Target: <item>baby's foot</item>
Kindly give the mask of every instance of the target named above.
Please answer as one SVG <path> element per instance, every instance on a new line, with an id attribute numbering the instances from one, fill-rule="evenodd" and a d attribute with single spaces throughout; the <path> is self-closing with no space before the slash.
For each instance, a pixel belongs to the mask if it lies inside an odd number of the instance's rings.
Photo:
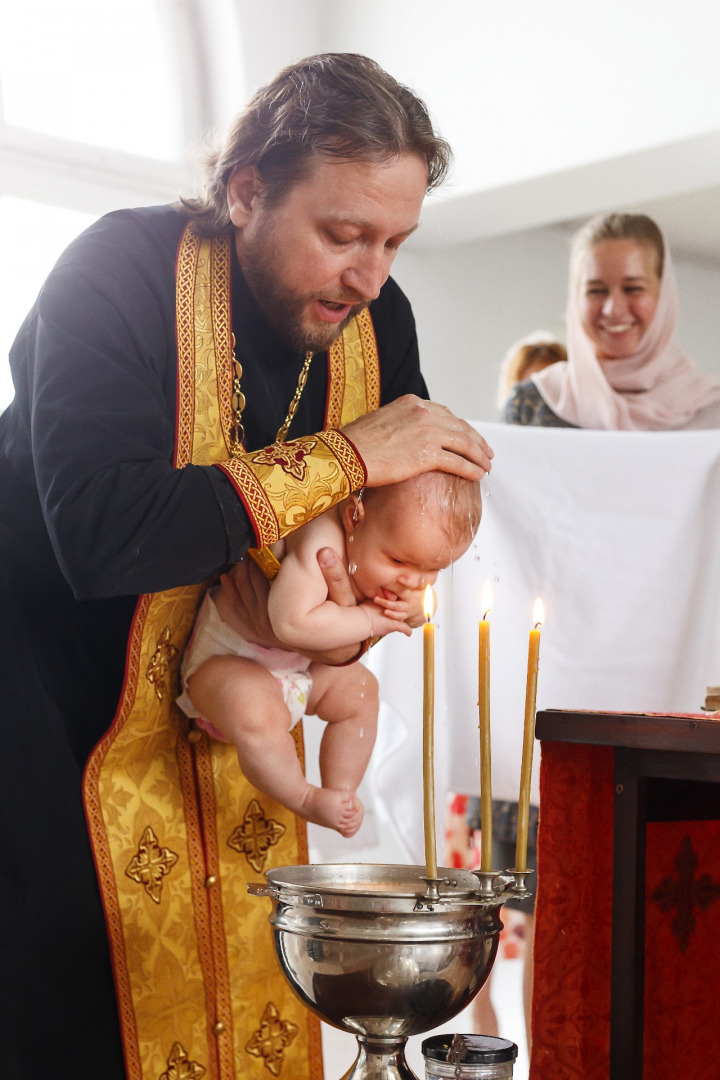
<path id="1" fill-rule="evenodd" d="M 346 790 L 310 787 L 301 814 L 310 822 L 334 829 L 347 838 L 352 837 L 358 830 L 363 820 L 364 808 L 362 803 L 354 792 Z"/>

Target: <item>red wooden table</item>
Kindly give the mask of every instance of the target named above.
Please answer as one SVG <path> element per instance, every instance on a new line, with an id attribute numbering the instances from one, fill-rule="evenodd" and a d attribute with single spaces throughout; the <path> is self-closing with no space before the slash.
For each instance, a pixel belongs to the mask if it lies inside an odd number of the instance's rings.
<path id="1" fill-rule="evenodd" d="M 658 838 L 673 832 L 652 832 L 652 823 L 694 822 L 717 823 L 720 819 L 720 720 L 705 714 L 681 715 L 627 714 L 548 710 L 537 713 L 536 733 L 545 757 L 572 761 L 575 752 L 585 763 L 594 760 L 583 748 L 596 748 L 613 771 L 605 770 L 604 790 L 596 796 L 612 803 L 612 818 L 608 815 L 607 842 L 613 846 L 604 863 L 600 858 L 596 864 L 611 870 L 612 881 L 594 880 L 593 887 L 605 893 L 612 906 L 610 961 L 609 1033 L 609 1063 L 579 1059 L 604 1056 L 598 1052 L 578 1049 L 577 1075 L 568 1054 L 568 1064 L 552 1075 L 607 1077 L 611 1080 L 641 1080 L 658 1080 L 661 1066 L 653 1064 L 654 1074 L 648 1072 L 648 1031 L 644 1022 L 646 978 L 651 978 L 647 957 L 660 939 L 654 928 L 646 950 L 646 919 L 665 918 L 668 928 L 663 955 L 654 961 L 652 980 L 662 977 L 662 964 L 670 971 L 697 947 L 696 929 L 703 926 L 712 905 L 714 918 L 720 917 L 720 850 L 715 864 L 699 867 L 693 845 L 698 826 L 681 827 L 672 834 L 684 837 L 677 851 L 668 849 L 670 872 L 648 884 L 653 893 L 646 895 L 646 856 L 652 856 L 648 835 L 658 849 Z M 544 913 L 552 911 L 553 883 L 545 878 L 541 861 L 536 931 L 541 942 Z M 571 825 L 566 843 L 583 843 L 580 830 L 573 838 L 573 808 L 568 806 L 566 819 L 559 818 L 555 807 L 553 842 L 556 846 L 564 821 Z M 707 972 L 707 989 L 720 1025 L 720 999 L 716 970 Z M 601 839 L 591 834 L 584 840 L 592 874 L 593 842 Z M 542 860 L 545 795 L 541 787 L 540 856 Z M 664 1052 L 673 1057 L 672 1038 L 663 1028 Z M 548 1077 L 551 1071 L 534 1066 L 530 1077 Z M 582 772 L 576 773 L 575 792 L 582 795 Z M 683 993 L 678 1007 L 694 998 Z M 654 1019 L 650 1038 L 655 1038 L 658 1024 Z M 689 1043 L 693 1041 L 693 1029 L 684 1031 Z M 720 1040 L 720 1035 L 705 1032 L 705 1036 Z M 549 821 L 553 799 L 547 799 Z M 662 1053 L 656 1046 L 653 1051 L 659 1061 Z M 653 1009 L 658 998 L 653 988 Z"/>

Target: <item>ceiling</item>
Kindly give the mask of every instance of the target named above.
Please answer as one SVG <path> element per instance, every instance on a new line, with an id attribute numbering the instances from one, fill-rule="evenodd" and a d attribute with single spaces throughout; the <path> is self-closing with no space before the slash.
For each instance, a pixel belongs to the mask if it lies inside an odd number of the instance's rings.
<path id="1" fill-rule="evenodd" d="M 720 185 L 643 203 L 635 207 L 628 207 L 648 214 L 661 224 L 673 253 L 699 259 L 720 266 Z"/>
<path id="2" fill-rule="evenodd" d="M 675 254 L 720 266 L 720 132 L 713 132 L 637 152 L 489 189 L 453 194 L 452 185 L 429 201 L 425 212 L 424 226 L 416 241 L 419 248 L 446 247 L 553 225 L 570 231 L 593 215 L 614 210 L 629 210 L 646 213 L 658 220 Z"/>

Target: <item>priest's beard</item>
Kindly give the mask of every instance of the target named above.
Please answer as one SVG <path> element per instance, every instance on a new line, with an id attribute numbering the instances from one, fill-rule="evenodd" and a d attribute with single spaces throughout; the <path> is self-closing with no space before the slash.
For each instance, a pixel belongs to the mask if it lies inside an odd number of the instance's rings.
<path id="1" fill-rule="evenodd" d="M 367 302 L 357 302 L 357 294 L 330 297 L 325 293 L 297 291 L 283 281 L 280 272 L 282 257 L 268 227 L 259 233 L 251 244 L 244 242 L 239 253 L 241 267 L 249 288 L 272 330 L 278 338 L 296 352 L 318 352 L 327 350 L 356 315 L 367 306 Z M 325 324 L 311 320 L 309 312 L 313 301 L 321 298 L 354 305 L 343 322 Z"/>

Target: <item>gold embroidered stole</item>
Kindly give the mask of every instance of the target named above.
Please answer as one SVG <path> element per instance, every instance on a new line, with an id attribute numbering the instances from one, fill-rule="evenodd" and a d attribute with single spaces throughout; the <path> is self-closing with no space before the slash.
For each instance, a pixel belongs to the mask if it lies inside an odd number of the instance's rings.
<path id="1" fill-rule="evenodd" d="M 307 862 L 306 824 L 253 788 L 241 773 L 234 748 L 193 729 L 177 707 L 180 659 L 207 583 L 141 596 L 129 638 L 125 684 L 116 718 L 87 763 L 84 785 L 85 807 L 106 916 L 129 1080 L 199 1080 L 267 1080 L 268 1073 L 291 1080 L 322 1080 L 320 1024 L 294 996 L 274 957 L 267 901 L 247 895 L 246 882 L 259 880 L 265 868 Z M 177 269 L 178 406 L 175 466 L 228 464 L 232 417 L 231 254 L 230 239 L 200 240 L 187 228 L 180 242 Z M 294 440 L 304 450 L 306 485 L 300 507 L 287 511 L 295 489 L 303 485 L 280 464 L 253 462 L 250 454 L 237 459 L 251 480 L 233 479 L 263 542 L 277 530 L 282 535 L 362 484 L 363 469 L 349 444 L 335 431 L 316 439 Z M 371 321 L 367 312 L 352 323 L 330 351 L 327 425 L 336 427 L 379 405 L 379 368 Z M 295 738 L 302 759 L 301 725 Z M 257 493 L 266 480 L 272 495 Z"/>

